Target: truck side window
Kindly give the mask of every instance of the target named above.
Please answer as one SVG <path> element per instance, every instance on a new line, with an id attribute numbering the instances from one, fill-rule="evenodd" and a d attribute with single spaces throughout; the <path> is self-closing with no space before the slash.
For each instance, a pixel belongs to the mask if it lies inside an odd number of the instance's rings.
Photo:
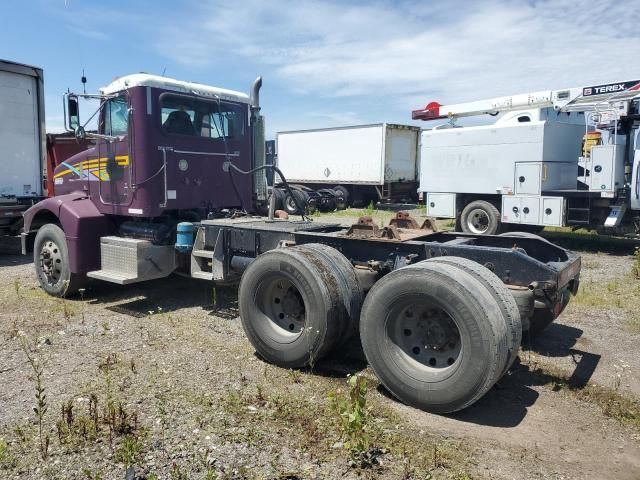
<path id="1" fill-rule="evenodd" d="M 112 99 L 108 100 L 105 106 L 104 125 L 104 131 L 106 135 L 117 136 L 125 136 L 128 132 L 128 118 L 129 120 L 128 104 L 126 99 L 122 97 Z"/>

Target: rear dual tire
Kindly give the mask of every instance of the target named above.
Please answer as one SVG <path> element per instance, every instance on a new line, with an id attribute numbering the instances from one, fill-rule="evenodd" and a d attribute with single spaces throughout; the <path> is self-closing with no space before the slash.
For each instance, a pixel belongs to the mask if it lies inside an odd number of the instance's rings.
<path id="1" fill-rule="evenodd" d="M 311 365 L 348 339 L 354 332 L 353 324 L 357 322 L 363 293 L 354 271 L 350 273 L 346 267 L 353 268 L 346 258 L 334 249 L 320 245 L 307 245 L 273 250 L 261 255 L 247 268 L 242 277 L 239 289 L 239 300 L 240 316 L 245 333 L 260 356 L 269 362 L 287 368 L 297 368 Z"/>
<path id="2" fill-rule="evenodd" d="M 507 370 L 515 358 L 521 335 L 517 305 L 500 280 L 488 270 L 468 260 L 452 257 L 433 259 L 391 272 L 375 284 L 362 304 L 363 292 L 351 263 L 338 251 L 325 245 L 310 244 L 283 249 L 273 250 L 258 257 L 246 270 L 241 281 L 239 293 L 240 314 L 244 330 L 258 354 L 270 362 L 286 368 L 302 367 L 313 363 L 341 345 L 355 333 L 358 319 L 363 350 L 374 372 L 391 393 L 405 403 L 431 412 L 446 413 L 463 409 L 481 398 Z"/>
<path id="3" fill-rule="evenodd" d="M 450 257 L 445 261 L 433 260 L 402 268 L 387 275 L 375 284 L 366 297 L 361 313 L 360 332 L 363 348 L 370 365 L 380 380 L 393 395 L 411 406 L 437 413 L 447 413 L 460 410 L 474 403 L 486 393 L 504 373 L 515 357 L 514 345 L 519 334 L 515 332 L 519 318 L 511 303 L 502 306 L 504 292 L 485 274 L 462 259 Z"/>

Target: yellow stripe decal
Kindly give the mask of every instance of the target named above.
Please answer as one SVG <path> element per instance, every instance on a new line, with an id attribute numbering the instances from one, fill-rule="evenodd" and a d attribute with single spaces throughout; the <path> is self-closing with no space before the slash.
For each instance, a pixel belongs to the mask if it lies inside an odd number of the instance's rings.
<path id="1" fill-rule="evenodd" d="M 105 163 L 108 157 L 102 157 L 100 158 L 90 159 L 72 165 L 77 169 L 82 170 L 90 170 L 95 168 L 99 168 L 101 165 Z M 121 156 L 115 156 L 118 165 L 123 166 L 129 166 L 129 155 L 123 155 Z M 55 174 L 53 178 L 58 178 L 71 173 L 75 173 L 70 169 L 66 169 Z M 105 178 L 100 178 L 103 180 L 107 180 L 108 176 Z"/>

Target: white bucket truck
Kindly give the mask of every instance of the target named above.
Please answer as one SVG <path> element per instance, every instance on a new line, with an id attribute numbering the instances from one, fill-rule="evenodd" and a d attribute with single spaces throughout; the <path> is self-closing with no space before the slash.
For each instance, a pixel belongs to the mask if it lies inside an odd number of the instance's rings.
<path id="1" fill-rule="evenodd" d="M 531 93 L 447 106 L 432 102 L 423 109 L 414 111 L 413 118 L 424 120 L 448 119 L 449 123 L 421 132 L 419 192 L 426 198 L 427 214 L 438 218 L 454 218 L 462 231 L 475 234 L 495 234 L 508 229 L 536 231 L 546 226 L 566 226 L 628 230 L 633 226 L 637 232 L 640 206 L 640 187 L 638 168 L 640 160 L 638 136 L 640 80 L 602 85 Z M 499 114 L 497 121 L 490 125 L 458 127 L 455 122 L 458 117 Z"/>

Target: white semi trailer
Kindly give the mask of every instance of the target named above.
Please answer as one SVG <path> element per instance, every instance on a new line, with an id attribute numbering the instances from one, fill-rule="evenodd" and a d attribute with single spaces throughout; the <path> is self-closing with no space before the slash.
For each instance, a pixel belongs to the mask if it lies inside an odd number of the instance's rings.
<path id="1" fill-rule="evenodd" d="M 397 202 L 417 200 L 417 151 L 419 127 L 384 123 L 379 124 L 280 132 L 276 135 L 277 166 L 286 173 L 288 182 L 300 188 L 302 201 L 319 197 L 325 197 L 333 192 L 345 204 L 361 205 L 380 201 Z M 293 202 L 283 193 L 284 209 L 296 211 Z"/>
<path id="2" fill-rule="evenodd" d="M 448 119 L 448 123 L 422 132 L 420 144 L 420 191 L 426 199 L 427 214 L 441 218 L 455 218 L 462 231 L 477 234 L 497 234 L 501 229 L 536 230 L 548 226 L 569 226 L 628 231 L 632 226 L 638 232 L 640 208 L 640 184 L 639 180 L 640 144 L 638 140 L 640 80 L 595 86 L 538 92 L 446 106 L 433 102 L 412 114 L 413 119 L 429 120 Z M 458 118 L 485 114 L 500 115 L 493 125 L 458 127 L 454 121 Z"/>
<path id="3" fill-rule="evenodd" d="M 31 205 L 43 198 L 43 172 L 46 159 L 46 141 L 45 132 L 43 71 L 39 68 L 8 61 L 0 60 L 0 250 L 19 252 L 19 242 L 16 236 L 22 228 L 22 213 Z"/>

